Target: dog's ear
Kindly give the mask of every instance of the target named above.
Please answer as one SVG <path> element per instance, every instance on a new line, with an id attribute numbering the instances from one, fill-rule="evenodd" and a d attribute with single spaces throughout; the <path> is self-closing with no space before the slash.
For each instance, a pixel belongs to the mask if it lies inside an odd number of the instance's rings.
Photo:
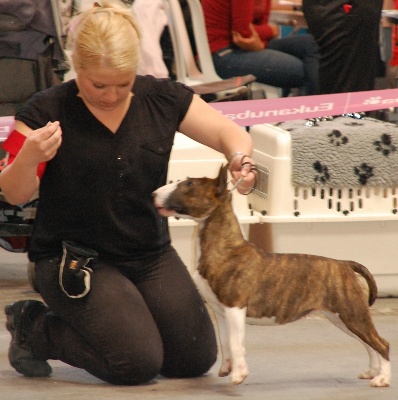
<path id="1" fill-rule="evenodd" d="M 217 196 L 221 196 L 226 191 L 227 187 L 227 178 L 228 170 L 228 166 L 227 164 L 225 165 L 221 165 L 218 176 L 216 179 L 216 192 Z"/>

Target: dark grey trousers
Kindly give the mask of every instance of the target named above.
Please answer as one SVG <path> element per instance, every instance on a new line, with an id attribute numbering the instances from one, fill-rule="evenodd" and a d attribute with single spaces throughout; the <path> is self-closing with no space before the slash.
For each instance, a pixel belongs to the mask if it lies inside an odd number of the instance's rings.
<path id="1" fill-rule="evenodd" d="M 39 291 L 50 310 L 46 315 L 39 318 L 34 324 L 32 349 L 36 357 L 42 359 L 56 359 L 85 370 L 108 383 L 132 385 L 144 383 L 161 374 L 168 377 L 190 377 L 199 376 L 207 372 L 217 359 L 217 346 L 214 328 L 206 308 L 186 268 L 174 249 L 170 247 L 159 256 L 137 262 L 121 263 L 98 261 L 89 265 L 93 270 L 90 292 L 83 299 L 71 299 L 61 291 L 58 281 L 58 259 L 42 261 L 36 264 L 36 278 Z"/>

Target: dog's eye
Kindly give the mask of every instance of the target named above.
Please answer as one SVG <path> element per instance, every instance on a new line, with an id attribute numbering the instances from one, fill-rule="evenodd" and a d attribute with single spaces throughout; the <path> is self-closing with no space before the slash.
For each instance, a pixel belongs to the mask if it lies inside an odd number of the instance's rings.
<path id="1" fill-rule="evenodd" d="M 193 186 L 193 182 L 191 181 L 189 181 L 185 184 L 190 187 L 191 186 Z"/>

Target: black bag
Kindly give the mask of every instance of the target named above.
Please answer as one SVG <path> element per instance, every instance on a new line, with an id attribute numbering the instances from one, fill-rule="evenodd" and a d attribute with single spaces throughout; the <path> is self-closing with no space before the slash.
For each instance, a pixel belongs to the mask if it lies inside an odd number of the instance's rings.
<path id="1" fill-rule="evenodd" d="M 82 246 L 76 243 L 68 241 L 62 241 L 63 249 L 63 255 L 60 266 L 59 277 L 59 283 L 62 290 L 69 298 L 83 298 L 90 290 L 90 286 L 92 269 L 88 267 L 89 262 L 97 258 L 98 254 L 96 251 Z"/>

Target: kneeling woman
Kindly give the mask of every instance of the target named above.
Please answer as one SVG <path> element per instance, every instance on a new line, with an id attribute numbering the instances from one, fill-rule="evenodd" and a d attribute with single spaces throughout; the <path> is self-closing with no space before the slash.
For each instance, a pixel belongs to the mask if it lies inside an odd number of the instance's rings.
<path id="1" fill-rule="evenodd" d="M 235 180 L 245 175 L 237 190 L 247 193 L 255 180 L 255 174 L 240 166 L 241 156 L 229 157 L 234 154 L 252 154 L 252 141 L 246 132 L 203 101 L 187 87 L 179 83 L 136 75 L 139 47 L 139 33 L 129 11 L 119 3 L 104 1 L 102 6 L 96 6 L 80 14 L 72 24 L 69 40 L 77 77 L 33 96 L 16 116 L 15 129 L 4 144 L 9 162 L 0 175 L 0 186 L 8 201 L 14 204 L 25 203 L 39 188 L 40 198 L 28 258 L 35 263 L 36 284 L 45 303 L 35 300 L 18 301 L 6 307 L 7 327 L 12 337 L 9 352 L 10 364 L 24 376 L 48 376 L 52 372 L 48 360 L 54 359 L 82 369 L 109 383 L 132 385 L 144 383 L 161 374 L 167 377 L 194 377 L 206 373 L 216 360 L 217 350 L 215 332 L 206 308 L 185 266 L 171 245 L 166 217 L 159 216 L 153 204 L 152 192 L 166 183 L 170 153 L 176 130 L 221 152 L 230 160 L 230 168 Z"/>

